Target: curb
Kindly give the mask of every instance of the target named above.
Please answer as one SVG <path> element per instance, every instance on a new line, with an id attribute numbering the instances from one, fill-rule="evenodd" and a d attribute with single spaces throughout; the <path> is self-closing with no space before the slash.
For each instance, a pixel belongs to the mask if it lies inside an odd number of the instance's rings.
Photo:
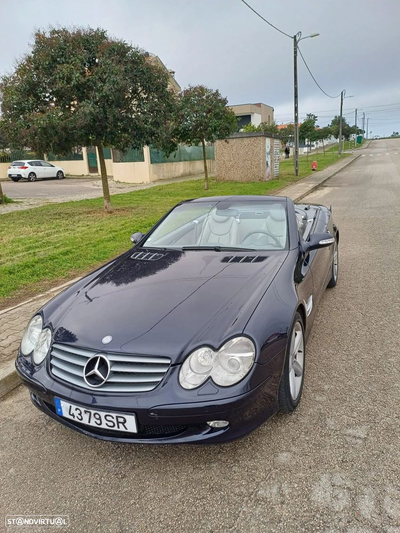
<path id="1" fill-rule="evenodd" d="M 316 190 L 327 181 L 346 168 L 359 158 L 362 154 L 357 154 L 354 158 L 349 161 L 344 165 L 340 168 L 324 179 L 319 183 L 313 186 L 306 192 L 302 194 L 292 201 L 297 202 L 310 194 Z"/>
<path id="2" fill-rule="evenodd" d="M 22 383 L 15 368 L 15 362 L 11 361 L 2 371 L 0 368 L 0 399 L 7 395 L 7 394 Z M 50 290 L 42 294 L 36 296 L 15 306 L 0 311 L 0 315 L 4 314 L 12 310 L 20 307 L 31 302 L 56 292 L 68 286 L 82 278 L 76 278 Z M 326 182 L 351 164 L 362 155 L 358 154 L 339 169 L 338 169 L 319 183 L 312 187 L 305 193 L 293 200 L 296 202 L 313 192 Z"/>
<path id="3" fill-rule="evenodd" d="M 0 399 L 5 396 L 14 389 L 22 383 L 17 373 L 14 360 L 8 363 L 6 367 L 0 370 Z"/>

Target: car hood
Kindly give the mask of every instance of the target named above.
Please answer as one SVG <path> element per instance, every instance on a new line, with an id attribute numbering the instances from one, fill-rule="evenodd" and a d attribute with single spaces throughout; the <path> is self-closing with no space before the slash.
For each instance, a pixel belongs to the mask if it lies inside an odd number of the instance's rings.
<path id="1" fill-rule="evenodd" d="M 251 262 L 236 262 L 245 257 L 245 253 L 206 251 L 170 251 L 146 255 L 147 250 L 135 249 L 132 257 L 132 250 L 97 273 L 84 285 L 64 296 L 60 295 L 53 301 L 50 316 L 45 318 L 55 330 L 55 340 L 91 349 L 155 355 L 168 355 L 174 364 L 179 362 L 193 348 L 206 343 L 217 349 L 230 336 L 241 333 L 255 308 L 287 257 L 286 250 L 259 254 L 253 252 L 245 261 L 255 260 Z M 112 336 L 112 341 L 106 347 L 101 341 L 106 336 Z"/>

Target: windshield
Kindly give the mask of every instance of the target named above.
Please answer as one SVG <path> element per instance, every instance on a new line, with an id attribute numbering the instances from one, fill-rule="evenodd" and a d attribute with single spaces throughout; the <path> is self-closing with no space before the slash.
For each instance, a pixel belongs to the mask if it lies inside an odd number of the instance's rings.
<path id="1" fill-rule="evenodd" d="M 197 249 L 206 249 L 281 250 L 287 248 L 287 219 L 286 210 L 283 204 L 279 202 L 223 202 L 196 202 L 183 204 L 175 208 L 145 241 L 142 246 L 156 248 Z"/>

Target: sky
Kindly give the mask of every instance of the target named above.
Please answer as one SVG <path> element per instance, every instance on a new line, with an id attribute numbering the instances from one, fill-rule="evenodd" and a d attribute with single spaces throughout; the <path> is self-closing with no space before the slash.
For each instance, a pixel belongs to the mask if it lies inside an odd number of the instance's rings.
<path id="1" fill-rule="evenodd" d="M 181 86 L 203 84 L 220 91 L 233 104 L 262 102 L 275 108 L 275 121 L 279 124 L 293 121 L 293 41 L 266 24 L 239 0 L 0 0 L 0 75 L 12 71 L 16 59 L 28 52 L 34 30 L 54 26 L 88 26 L 105 28 L 111 35 L 158 55 L 168 68 L 176 71 L 176 79 Z M 318 37 L 301 41 L 300 48 L 314 76 L 324 91 L 335 97 L 344 89 L 351 98 L 344 100 L 344 115 L 351 125 L 355 123 L 354 110 L 358 108 L 358 124 L 361 128 L 363 112 L 368 119 L 370 135 L 389 135 L 394 131 L 400 131 L 400 0 L 290 0 L 273 2 L 269 0 L 246 0 L 254 9 L 287 34 L 294 35 L 300 30 L 304 36 L 319 32 Z M 335 114 L 339 114 L 340 98 L 330 98 L 324 95 L 315 84 L 299 56 L 299 104 L 300 120 L 307 113 L 317 114 L 319 126 L 327 125 Z"/>

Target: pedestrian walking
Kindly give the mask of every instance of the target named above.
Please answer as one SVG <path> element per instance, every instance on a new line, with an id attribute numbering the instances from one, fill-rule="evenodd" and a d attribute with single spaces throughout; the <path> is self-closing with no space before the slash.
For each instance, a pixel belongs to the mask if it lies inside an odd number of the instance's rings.
<path id="1" fill-rule="evenodd" d="M 285 152 L 285 159 L 288 159 L 290 155 L 290 150 L 289 146 L 286 145 L 284 152 Z"/>

